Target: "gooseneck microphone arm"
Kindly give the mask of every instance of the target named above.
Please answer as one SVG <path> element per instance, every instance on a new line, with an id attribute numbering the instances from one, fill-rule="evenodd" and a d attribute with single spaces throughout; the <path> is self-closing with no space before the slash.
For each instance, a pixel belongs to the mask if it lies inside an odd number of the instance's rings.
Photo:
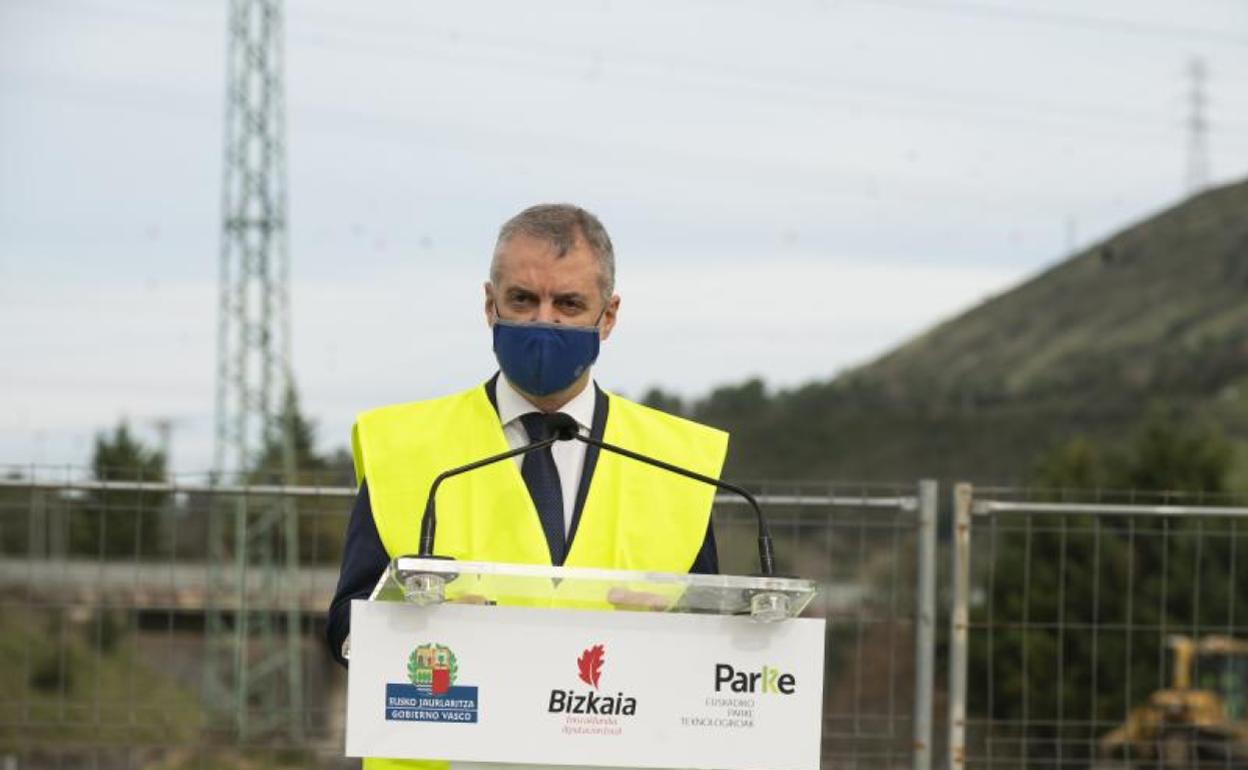
<path id="1" fill-rule="evenodd" d="M 745 499 L 753 509 L 757 521 L 760 574 L 766 577 L 774 576 L 774 550 L 768 524 L 755 497 L 740 486 L 705 475 L 581 434 L 575 420 L 564 413 L 547 414 L 547 425 L 555 440 L 575 440 L 688 478 L 732 492 Z"/>
<path id="2" fill-rule="evenodd" d="M 454 476 L 495 463 L 549 447 L 561 439 L 557 434 L 551 438 L 528 444 L 524 446 L 444 471 L 435 478 L 431 486 L 422 518 L 421 525 L 418 556 L 422 558 L 435 558 L 433 552 L 436 529 L 436 493 L 442 482 Z"/>

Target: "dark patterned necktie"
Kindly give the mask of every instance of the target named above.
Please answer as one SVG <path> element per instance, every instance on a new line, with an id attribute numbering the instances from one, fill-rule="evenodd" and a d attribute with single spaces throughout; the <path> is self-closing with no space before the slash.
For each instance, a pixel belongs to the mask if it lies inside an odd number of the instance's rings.
<path id="1" fill-rule="evenodd" d="M 562 565 L 565 557 L 565 535 L 562 487 L 551 447 L 525 454 L 522 464 L 522 475 L 536 509 L 547 540 L 553 565 Z M 531 443 L 549 438 L 545 416 L 537 411 L 520 416 Z"/>

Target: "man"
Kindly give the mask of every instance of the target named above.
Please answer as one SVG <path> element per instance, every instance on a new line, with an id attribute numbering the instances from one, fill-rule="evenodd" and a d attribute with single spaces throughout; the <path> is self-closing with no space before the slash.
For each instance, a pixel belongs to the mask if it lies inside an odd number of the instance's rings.
<path id="1" fill-rule="evenodd" d="M 726 453 L 727 434 L 622 399 L 599 388 L 590 375 L 601 343 L 609 338 L 617 319 L 621 299 L 614 291 L 614 254 L 609 236 L 594 214 L 567 204 L 546 204 L 525 209 L 500 228 L 485 292 L 485 311 L 501 373 L 466 392 L 429 401 L 385 407 L 361 414 L 352 435 L 359 492 L 349 522 L 340 580 L 329 611 L 328 638 L 333 657 L 345 665 L 343 648 L 349 634 L 351 599 L 366 598 L 394 556 L 416 553 L 420 519 L 433 478 L 444 470 L 546 438 L 543 414 L 561 411 L 575 419 L 581 432 L 716 477 Z M 713 488 L 571 440 L 562 443 L 453 478 L 439 488 L 436 553 L 458 559 L 662 571 L 718 572 L 710 512 Z"/>

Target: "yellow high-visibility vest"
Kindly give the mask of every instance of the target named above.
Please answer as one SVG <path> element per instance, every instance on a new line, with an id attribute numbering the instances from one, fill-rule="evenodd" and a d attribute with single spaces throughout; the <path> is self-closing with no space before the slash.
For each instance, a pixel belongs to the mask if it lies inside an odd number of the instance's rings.
<path id="1" fill-rule="evenodd" d="M 390 558 L 417 553 L 421 518 L 432 481 L 442 471 L 509 450 L 498 415 L 482 385 L 464 392 L 434 400 L 389 406 L 360 414 L 352 432 L 356 480 L 367 479 L 375 527 Z M 685 573 L 692 565 L 705 539 L 714 493 L 713 487 L 603 450 L 598 456 L 578 524 L 563 566 Z M 551 565 L 550 551 L 534 505 L 515 461 L 508 459 L 447 480 L 438 490 L 435 553 L 459 560 Z M 725 458 L 728 434 L 607 393 L 607 417 L 602 440 L 716 478 Z M 365 770 L 446 770 L 447 762 L 368 758 L 364 763 Z"/>

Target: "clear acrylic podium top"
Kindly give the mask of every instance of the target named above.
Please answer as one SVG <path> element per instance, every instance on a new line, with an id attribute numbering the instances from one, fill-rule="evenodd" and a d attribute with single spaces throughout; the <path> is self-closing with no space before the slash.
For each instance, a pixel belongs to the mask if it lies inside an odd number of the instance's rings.
<path id="1" fill-rule="evenodd" d="M 446 602 L 522 606 L 544 606 L 567 609 L 657 611 L 704 614 L 748 615 L 765 622 L 797 617 L 813 599 L 817 586 L 813 580 L 784 577 L 760 577 L 669 573 L 430 559 L 406 556 L 394 559 L 369 598 L 375 601 L 395 601 L 426 605 Z"/>

